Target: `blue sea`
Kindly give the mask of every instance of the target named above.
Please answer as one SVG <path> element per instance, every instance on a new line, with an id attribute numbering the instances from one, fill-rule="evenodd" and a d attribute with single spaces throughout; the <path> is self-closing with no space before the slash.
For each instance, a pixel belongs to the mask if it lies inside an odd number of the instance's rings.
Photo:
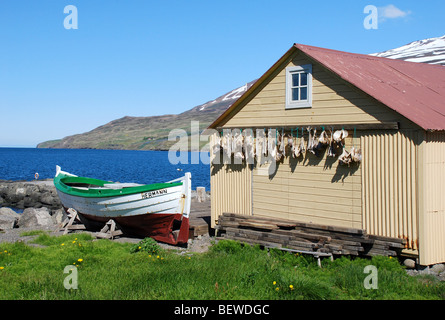
<path id="1" fill-rule="evenodd" d="M 57 165 L 61 166 L 62 170 L 77 175 L 111 181 L 140 183 L 145 184 L 165 182 L 183 176 L 184 172 L 191 172 L 192 178 L 192 190 L 201 185 L 210 191 L 210 170 L 209 165 L 197 160 L 208 158 L 208 154 L 200 154 L 196 152 L 187 152 L 187 163 L 170 164 L 168 151 L 99 150 L 87 149 L 48 149 L 26 148 L 0 148 L 0 180 L 33 180 L 37 172 L 40 179 L 54 178 Z"/>

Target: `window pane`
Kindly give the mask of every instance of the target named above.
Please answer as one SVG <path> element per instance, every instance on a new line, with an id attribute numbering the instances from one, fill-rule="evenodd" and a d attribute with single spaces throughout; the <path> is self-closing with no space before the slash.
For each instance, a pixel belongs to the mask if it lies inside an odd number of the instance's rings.
<path id="1" fill-rule="evenodd" d="M 303 100 L 307 100 L 307 87 L 301 87 L 300 95 L 300 99 Z"/>
<path id="2" fill-rule="evenodd" d="M 307 73 L 301 73 L 301 79 L 300 77 L 301 81 L 301 86 L 303 86 L 307 85 Z"/>
<path id="3" fill-rule="evenodd" d="M 298 101 L 299 99 L 299 90 L 298 88 L 294 88 L 293 90 L 292 88 L 292 100 L 294 101 Z"/>
<path id="4" fill-rule="evenodd" d="M 292 74 L 292 86 L 294 87 L 299 86 L 299 73 L 296 73 Z"/>

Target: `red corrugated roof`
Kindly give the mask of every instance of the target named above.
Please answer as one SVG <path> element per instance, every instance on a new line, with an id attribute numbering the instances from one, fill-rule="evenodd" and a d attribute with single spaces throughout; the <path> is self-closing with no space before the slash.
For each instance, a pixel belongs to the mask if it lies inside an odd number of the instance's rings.
<path id="1" fill-rule="evenodd" d="M 333 50 L 299 44 L 295 44 L 294 46 L 348 82 L 426 130 L 445 130 L 445 67 L 441 66 L 390 59 Z"/>

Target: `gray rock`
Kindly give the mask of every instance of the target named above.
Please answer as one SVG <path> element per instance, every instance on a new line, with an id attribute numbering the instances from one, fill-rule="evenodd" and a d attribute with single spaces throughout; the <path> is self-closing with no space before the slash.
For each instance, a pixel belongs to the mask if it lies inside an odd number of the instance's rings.
<path id="1" fill-rule="evenodd" d="M 6 216 L 13 217 L 18 219 L 20 215 L 10 208 L 5 207 L 1 207 L 3 208 L 0 208 L 0 216 Z"/>
<path id="2" fill-rule="evenodd" d="M 0 208 L 0 229 L 5 230 L 9 230 L 15 228 L 17 224 L 20 215 L 18 214 L 13 210 L 9 208 L 3 207 L 5 208 Z"/>
<path id="3" fill-rule="evenodd" d="M 9 216 L 0 216 L 0 230 L 9 230 L 15 228 L 17 224 L 18 218 L 14 218 Z"/>
<path id="4" fill-rule="evenodd" d="M 67 216 L 64 210 L 62 209 L 57 209 L 59 210 L 54 210 L 52 214 L 52 217 L 55 224 L 60 224 L 64 221 Z"/>
<path id="5" fill-rule="evenodd" d="M 406 267 L 411 269 L 415 268 L 416 264 L 415 260 L 411 259 L 405 259 L 404 262 L 403 262 Z"/>
<path id="6" fill-rule="evenodd" d="M 20 217 L 18 221 L 18 226 L 21 227 L 45 226 L 50 226 L 55 224 L 54 220 L 50 214 L 50 210 L 45 207 L 40 208 L 28 208 L 24 210 Z"/>
<path id="7" fill-rule="evenodd" d="M 430 267 L 430 271 L 436 274 L 439 274 L 445 271 L 445 264 L 436 264 Z"/>

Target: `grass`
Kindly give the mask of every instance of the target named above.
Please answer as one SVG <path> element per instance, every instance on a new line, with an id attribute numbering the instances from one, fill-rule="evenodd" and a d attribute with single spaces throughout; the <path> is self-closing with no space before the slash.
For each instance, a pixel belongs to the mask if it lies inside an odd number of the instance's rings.
<path id="1" fill-rule="evenodd" d="M 340 258 L 332 262 L 327 259 L 322 261 L 323 268 L 319 268 L 315 260 L 310 256 L 298 255 L 276 251 L 269 252 L 233 241 L 225 240 L 213 245 L 208 252 L 201 254 L 179 254 L 175 251 L 165 251 L 150 239 L 143 240 L 139 244 L 119 243 L 107 240 L 94 240 L 87 234 L 80 233 L 56 237 L 39 233 L 34 241 L 44 247 L 29 246 L 21 242 L 0 244 L 0 299 L 120 299 L 125 300 L 132 299 L 198 299 L 202 300 L 235 299 L 269 300 L 278 299 L 336 300 L 349 299 L 445 299 L 445 284 L 430 277 L 417 278 L 408 276 L 397 260 L 384 257 L 376 257 L 371 260 Z M 378 272 L 378 290 L 365 289 L 363 283 L 367 275 L 363 272 L 365 265 L 376 265 Z M 69 274 L 62 272 L 67 265 L 77 267 L 78 289 L 64 289 L 64 280 Z"/>

